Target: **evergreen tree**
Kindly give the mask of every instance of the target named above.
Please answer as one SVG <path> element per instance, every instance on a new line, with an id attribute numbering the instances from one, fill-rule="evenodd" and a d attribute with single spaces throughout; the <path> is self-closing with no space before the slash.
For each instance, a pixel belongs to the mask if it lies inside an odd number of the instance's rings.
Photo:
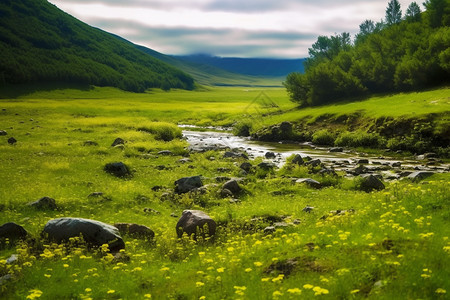
<path id="1" fill-rule="evenodd" d="M 391 0 L 388 4 L 388 6 L 386 10 L 386 17 L 385 17 L 387 25 L 391 25 L 396 24 L 400 22 L 402 17 L 402 13 L 400 3 L 396 0 Z"/>
<path id="2" fill-rule="evenodd" d="M 421 11 L 419 6 L 416 2 L 412 2 L 407 9 L 406 14 L 405 16 L 406 20 L 416 22 L 416 21 L 420 21 L 421 17 Z"/>

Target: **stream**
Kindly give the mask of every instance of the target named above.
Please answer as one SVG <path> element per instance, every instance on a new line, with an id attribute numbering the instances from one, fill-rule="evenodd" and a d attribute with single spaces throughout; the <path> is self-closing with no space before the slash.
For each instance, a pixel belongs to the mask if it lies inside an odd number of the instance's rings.
<path id="1" fill-rule="evenodd" d="M 299 154 L 303 157 L 309 157 L 312 159 L 319 159 L 327 168 L 330 167 L 337 171 L 345 171 L 358 165 L 361 159 L 365 159 L 370 162 L 364 165 L 370 171 L 381 173 L 385 178 L 396 179 L 400 177 L 399 173 L 403 172 L 424 171 L 429 171 L 437 173 L 448 172 L 450 169 L 450 164 L 444 164 L 435 159 L 416 159 L 415 157 L 397 158 L 375 156 L 364 153 L 360 153 L 352 151 L 346 149 L 342 152 L 330 152 L 330 148 L 319 147 L 315 146 L 310 143 L 295 143 L 285 144 L 273 142 L 266 142 L 256 141 L 246 137 L 235 136 L 230 132 L 211 127 L 205 129 L 209 131 L 196 131 L 197 127 L 186 125 L 182 125 L 183 135 L 189 144 L 190 150 L 194 152 L 201 152 L 211 150 L 220 150 L 231 149 L 234 151 L 245 152 L 251 160 L 257 157 L 264 157 L 267 152 L 275 152 L 275 158 L 266 160 L 273 162 L 280 167 L 285 163 L 286 158 L 294 154 Z"/>

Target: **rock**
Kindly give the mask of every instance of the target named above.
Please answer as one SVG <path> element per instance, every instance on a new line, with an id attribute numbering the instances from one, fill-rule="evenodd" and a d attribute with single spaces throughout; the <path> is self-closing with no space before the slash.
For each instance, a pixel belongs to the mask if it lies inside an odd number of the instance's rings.
<path id="1" fill-rule="evenodd" d="M 179 179 L 175 182 L 176 187 L 175 188 L 175 192 L 179 194 L 187 193 L 203 186 L 203 184 L 200 176 L 194 176 L 190 177 L 186 177 Z"/>
<path id="2" fill-rule="evenodd" d="M 318 189 L 322 188 L 322 184 L 319 182 L 310 178 L 301 178 L 297 180 L 296 179 L 296 183 L 304 183 L 313 188 Z"/>
<path id="3" fill-rule="evenodd" d="M 341 147 L 332 147 L 334 148 L 330 148 L 329 152 L 333 152 L 331 153 L 336 152 L 343 152 L 343 148 Z"/>
<path id="4" fill-rule="evenodd" d="M 422 180 L 431 176 L 435 173 L 427 171 L 426 171 L 417 171 L 419 172 L 414 172 L 407 176 L 408 179 L 412 179 L 411 180 L 416 182 Z"/>
<path id="5" fill-rule="evenodd" d="M 275 232 L 276 228 L 273 226 L 267 226 L 269 227 L 265 227 L 263 231 L 265 232 L 263 233 L 270 234 L 272 233 Z"/>
<path id="6" fill-rule="evenodd" d="M 222 187 L 222 189 L 226 189 L 230 191 L 234 196 L 238 195 L 242 190 L 242 188 L 241 188 L 236 180 L 228 180 Z"/>
<path id="7" fill-rule="evenodd" d="M 12 275 L 11 274 L 7 274 L 5 275 L 0 277 L 0 286 L 4 285 L 6 282 L 12 279 Z"/>
<path id="8" fill-rule="evenodd" d="M 6 223 L 1 226 L 0 227 L 0 240 L 7 239 L 12 240 L 16 240 L 23 239 L 27 237 L 28 233 L 23 227 L 15 223 L 11 222 L 7 223 Z"/>
<path id="9" fill-rule="evenodd" d="M 204 238 L 213 236 L 216 231 L 216 222 L 205 213 L 203 211 L 195 210 L 184 210 L 176 226 L 177 237 L 181 238 L 185 232 L 190 238 L 191 236 L 196 240 L 198 234 Z"/>
<path id="10" fill-rule="evenodd" d="M 403 178 L 404 177 L 406 177 L 413 173 L 414 172 L 408 171 L 403 171 L 398 175 Z"/>
<path id="11" fill-rule="evenodd" d="M 104 193 L 102 192 L 94 192 L 88 195 L 89 199 L 91 197 L 103 197 Z"/>
<path id="12" fill-rule="evenodd" d="M 216 178 L 215 176 L 215 181 L 218 182 L 225 182 L 231 180 L 231 178 L 226 176 L 217 176 Z"/>
<path id="13" fill-rule="evenodd" d="M 88 140 L 89 141 L 86 141 L 82 144 L 85 146 L 98 146 L 99 144 L 97 142 Z"/>
<path id="14" fill-rule="evenodd" d="M 230 190 L 226 189 L 221 189 L 220 194 L 221 197 L 223 198 L 232 197 L 234 196 L 232 192 Z"/>
<path id="15" fill-rule="evenodd" d="M 277 166 L 273 163 L 269 162 L 262 162 L 258 164 L 258 166 L 259 168 L 267 171 L 272 170 Z"/>
<path id="16" fill-rule="evenodd" d="M 392 167 L 401 167 L 401 162 L 394 162 L 393 164 L 392 162 Z"/>
<path id="17" fill-rule="evenodd" d="M 125 177 L 131 176 L 131 172 L 128 166 L 122 162 L 116 162 L 112 163 L 105 164 L 104 171 L 114 176 L 122 178 Z"/>
<path id="18" fill-rule="evenodd" d="M 252 168 L 252 164 L 248 162 L 245 162 L 240 165 L 240 169 L 241 169 L 248 173 Z"/>
<path id="19" fill-rule="evenodd" d="M 115 223 L 113 226 L 117 228 L 119 230 L 120 234 L 129 234 L 127 235 L 143 238 L 153 239 L 155 235 L 155 234 L 149 227 L 142 225 L 131 223 Z"/>
<path id="20" fill-rule="evenodd" d="M 163 150 L 161 151 L 160 151 L 156 154 L 161 155 L 167 155 L 165 156 L 173 155 L 173 153 L 169 150 Z"/>
<path id="21" fill-rule="evenodd" d="M 302 165 L 304 164 L 304 161 L 302 157 L 300 156 L 302 155 L 296 154 L 293 159 L 292 162 L 293 164 Z"/>
<path id="22" fill-rule="evenodd" d="M 438 158 L 438 155 L 435 153 L 427 153 L 423 154 L 423 157 L 426 159 L 434 158 Z"/>
<path id="23" fill-rule="evenodd" d="M 220 167 L 216 169 L 219 173 L 226 173 L 231 171 L 231 169 L 222 167 Z"/>
<path id="24" fill-rule="evenodd" d="M 125 141 L 124 140 L 120 138 L 116 138 L 112 144 L 111 143 L 111 147 L 115 147 L 119 145 L 124 145 L 125 143 Z"/>
<path id="25" fill-rule="evenodd" d="M 117 228 L 99 221 L 79 218 L 59 218 L 48 221 L 44 228 L 43 234 L 46 234 L 49 239 L 58 243 L 69 241 L 70 238 L 82 235 L 85 242 L 90 246 L 99 247 L 107 243 L 111 252 L 116 252 L 126 247 L 123 240 L 119 234 L 119 230 Z"/>
<path id="26" fill-rule="evenodd" d="M 316 208 L 309 206 L 307 206 L 303 208 L 302 211 L 305 212 L 309 213 L 315 209 Z"/>
<path id="27" fill-rule="evenodd" d="M 179 159 L 178 162 L 183 164 L 192 162 L 193 161 L 189 158 L 181 158 L 183 159 Z"/>
<path id="28" fill-rule="evenodd" d="M 327 169 L 325 168 L 321 170 L 320 169 L 319 174 L 321 174 L 323 176 L 325 175 L 338 176 L 336 172 L 332 169 Z"/>
<path id="29" fill-rule="evenodd" d="M 366 192 L 370 192 L 374 190 L 378 190 L 379 191 L 385 189 L 385 187 L 383 183 L 374 175 L 370 174 L 364 174 L 362 175 L 361 176 L 362 180 L 360 185 L 360 189 Z"/>
<path id="30" fill-rule="evenodd" d="M 157 170 L 161 170 L 159 171 L 163 170 L 170 169 L 164 165 L 159 165 L 154 168 Z"/>
<path id="31" fill-rule="evenodd" d="M 7 132 L 3 130 L 0 130 L 0 136 L 6 136 L 7 134 Z"/>
<path id="32" fill-rule="evenodd" d="M 152 208 L 145 207 L 144 210 L 143 208 L 144 213 L 155 214 L 161 214 L 160 212 Z"/>
<path id="33" fill-rule="evenodd" d="M 45 209 L 52 210 L 56 210 L 57 208 L 56 201 L 52 198 L 48 197 L 44 197 L 34 202 L 29 203 L 28 205 L 37 209 L 42 210 L 47 210 Z"/>
<path id="34" fill-rule="evenodd" d="M 359 166 L 347 172 L 354 175 L 355 175 L 355 176 L 363 174 L 367 172 L 368 172 L 368 168 L 364 167 L 366 166 L 360 165 Z"/>
<path id="35" fill-rule="evenodd" d="M 315 160 L 311 160 L 305 163 L 305 165 L 309 166 L 310 165 L 314 167 L 319 166 L 321 164 L 321 160 L 319 159 L 313 159 Z"/>
<path id="36" fill-rule="evenodd" d="M 225 152 L 223 157 L 226 158 L 241 158 L 248 159 L 248 156 L 247 155 L 243 153 L 240 153 L 228 151 L 226 152 Z"/>
<path id="37" fill-rule="evenodd" d="M 13 254 L 7 259 L 6 260 L 6 264 L 11 264 L 15 263 L 19 261 L 19 255 L 17 254 Z"/>
<path id="38" fill-rule="evenodd" d="M 7 141 L 9 144 L 13 145 L 17 143 L 17 141 L 14 137 L 10 137 Z"/>
<path id="39" fill-rule="evenodd" d="M 269 159 L 273 159 L 277 157 L 276 156 L 274 152 L 266 152 L 265 154 L 265 158 Z"/>
<path id="40" fill-rule="evenodd" d="M 360 164 L 358 165 L 365 164 L 369 164 L 369 160 L 367 159 L 358 159 L 357 161 L 356 159 L 356 164 Z"/>

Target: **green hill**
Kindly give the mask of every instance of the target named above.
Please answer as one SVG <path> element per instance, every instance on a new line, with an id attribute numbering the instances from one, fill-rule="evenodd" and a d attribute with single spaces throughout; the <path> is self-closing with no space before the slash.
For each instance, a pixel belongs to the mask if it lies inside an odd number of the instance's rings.
<path id="1" fill-rule="evenodd" d="M 175 88 L 190 89 L 194 88 L 194 81 L 192 77 L 180 70 L 142 52 L 129 43 L 122 41 L 99 29 L 91 27 L 58 9 L 58 8 L 44 0 L 1 0 L 0 5 L 0 85 L 39 83 L 46 82 L 87 84 L 118 87 L 124 90 L 139 92 L 155 87 L 165 89 Z"/>

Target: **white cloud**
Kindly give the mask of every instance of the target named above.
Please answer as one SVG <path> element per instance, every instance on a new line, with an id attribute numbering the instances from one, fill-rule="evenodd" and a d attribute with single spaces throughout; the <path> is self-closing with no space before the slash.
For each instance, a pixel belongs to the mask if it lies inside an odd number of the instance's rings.
<path id="1" fill-rule="evenodd" d="M 378 21 L 383 17 L 388 0 L 369 0 L 361 1 L 339 0 L 317 0 L 313 2 L 305 0 L 153 0 L 130 0 L 126 2 L 118 0 L 49 0 L 63 10 L 91 25 L 122 36 L 129 40 L 168 54 L 186 54 L 202 52 L 209 48 L 209 53 L 217 55 L 251 57 L 251 56 L 278 57 L 286 56 L 292 58 L 307 56 L 308 49 L 319 35 L 329 35 L 346 31 L 354 34 L 358 31 L 360 23 L 367 19 Z M 403 13 L 410 1 L 401 1 Z"/>

